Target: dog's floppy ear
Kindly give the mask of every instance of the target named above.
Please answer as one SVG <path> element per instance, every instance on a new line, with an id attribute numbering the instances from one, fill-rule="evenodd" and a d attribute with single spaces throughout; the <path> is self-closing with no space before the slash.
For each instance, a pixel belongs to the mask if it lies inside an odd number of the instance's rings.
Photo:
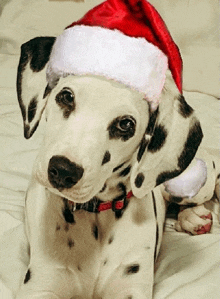
<path id="1" fill-rule="evenodd" d="M 35 131 L 39 123 L 42 114 L 46 104 L 47 96 L 50 91 L 46 81 L 46 66 L 49 59 L 52 47 L 55 41 L 55 37 L 37 37 L 27 42 L 21 46 L 21 51 L 17 74 L 17 94 L 20 107 L 24 123 L 24 135 L 27 139 L 31 137 Z"/>
<path id="2" fill-rule="evenodd" d="M 136 197 L 140 198 L 144 196 L 156 186 L 178 175 L 186 169 L 194 157 L 203 136 L 199 121 L 195 116 L 194 111 L 186 102 L 184 98 L 179 92 L 174 82 L 170 71 L 167 71 L 165 84 L 161 96 L 161 101 L 156 111 L 150 113 L 150 118 L 145 136 L 143 138 L 137 151 L 131 173 L 131 185 L 133 193 Z"/>

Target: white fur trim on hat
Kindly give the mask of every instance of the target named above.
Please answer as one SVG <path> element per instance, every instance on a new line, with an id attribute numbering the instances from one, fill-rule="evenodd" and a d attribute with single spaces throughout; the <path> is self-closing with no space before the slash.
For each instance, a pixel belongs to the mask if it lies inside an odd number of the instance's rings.
<path id="1" fill-rule="evenodd" d="M 146 98 L 150 101 L 156 102 L 162 90 L 165 80 L 165 74 L 168 67 L 168 60 L 165 54 L 158 48 L 143 38 L 129 37 L 117 30 L 111 30 L 96 26 L 77 25 L 67 29 L 57 38 L 53 47 L 48 65 L 47 74 L 47 79 L 51 87 L 53 87 L 54 81 L 60 77 L 64 77 L 71 74 L 78 75 L 92 74 L 106 77 L 106 78 L 115 80 L 139 91 L 145 94 Z"/>

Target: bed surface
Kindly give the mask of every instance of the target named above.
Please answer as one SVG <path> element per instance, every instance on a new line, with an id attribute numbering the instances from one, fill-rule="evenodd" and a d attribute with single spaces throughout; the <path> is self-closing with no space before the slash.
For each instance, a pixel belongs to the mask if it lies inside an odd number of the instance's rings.
<path id="1" fill-rule="evenodd" d="M 42 140 L 44 122 L 41 123 L 36 133 L 30 140 L 24 139 L 23 132 L 22 119 L 16 98 L 16 75 L 21 44 L 37 36 L 56 36 L 62 32 L 63 28 L 74 20 L 78 19 L 89 9 L 102 1 L 87 1 L 83 2 L 38 0 L 3 0 L 0 5 L 0 142 L 1 146 L 0 155 L 0 278 L 0 299 L 12 299 L 14 293 L 23 279 L 28 262 L 28 248 L 23 225 L 24 216 L 23 212 L 25 195 L 29 180 L 33 163 Z M 179 47 L 184 60 L 184 94 L 187 101 L 196 111 L 201 122 L 204 134 L 203 147 L 212 154 L 219 157 L 219 94 L 220 88 L 218 80 L 219 76 L 216 71 L 220 56 L 214 31 L 215 25 L 217 30 L 215 0 L 207 1 L 201 0 L 197 8 L 197 14 L 206 10 L 206 16 L 201 15 L 202 22 L 192 20 L 196 10 L 191 1 L 166 1 L 166 5 L 160 1 L 152 0 L 151 2 L 159 10 Z M 173 228 L 174 219 L 167 219 L 165 227 L 165 233 L 160 255 L 156 267 L 154 295 L 154 299 L 206 298 L 213 299 L 220 298 L 220 244 L 219 223 L 215 221 L 212 234 L 203 235 L 192 237 L 187 234 L 176 232 Z M 181 23 L 182 31 L 176 20 L 184 15 L 186 20 Z"/>

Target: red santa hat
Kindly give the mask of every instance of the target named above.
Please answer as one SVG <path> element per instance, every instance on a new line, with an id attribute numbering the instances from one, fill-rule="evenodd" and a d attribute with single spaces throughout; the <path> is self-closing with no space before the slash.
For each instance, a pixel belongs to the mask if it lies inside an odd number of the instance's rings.
<path id="1" fill-rule="evenodd" d="M 157 107 L 159 99 L 165 80 L 165 72 L 169 68 L 179 91 L 182 92 L 182 61 L 177 47 L 172 39 L 166 26 L 158 13 L 152 5 L 145 0 L 107 0 L 89 11 L 84 17 L 68 26 L 61 35 L 57 37 L 52 50 L 47 70 L 47 79 L 51 88 L 59 77 L 64 77 L 70 75 L 78 75 L 91 74 L 105 77 L 119 82 L 144 93 L 146 99 L 150 102 L 153 109 Z"/>

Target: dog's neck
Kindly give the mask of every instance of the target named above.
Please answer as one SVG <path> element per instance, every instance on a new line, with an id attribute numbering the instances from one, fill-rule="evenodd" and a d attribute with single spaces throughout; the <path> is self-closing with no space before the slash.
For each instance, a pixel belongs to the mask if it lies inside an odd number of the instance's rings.
<path id="1" fill-rule="evenodd" d="M 99 212 L 103 211 L 107 209 L 111 209 L 117 213 L 120 217 L 121 213 L 126 207 L 129 200 L 132 195 L 130 184 L 130 175 L 131 165 L 128 161 L 115 168 L 112 175 L 105 183 L 102 189 L 96 196 L 86 203 L 82 204 L 75 204 L 69 201 L 66 204 L 70 205 L 72 210 L 76 210 L 83 209 L 89 212 Z"/>
<path id="2" fill-rule="evenodd" d="M 131 190 L 130 183 L 130 176 L 131 166 L 130 161 L 125 163 L 119 167 L 117 167 L 114 169 L 111 177 L 107 179 L 102 189 L 96 196 L 99 200 L 104 201 L 112 201 L 121 196 L 126 196 L 129 191 Z"/>

